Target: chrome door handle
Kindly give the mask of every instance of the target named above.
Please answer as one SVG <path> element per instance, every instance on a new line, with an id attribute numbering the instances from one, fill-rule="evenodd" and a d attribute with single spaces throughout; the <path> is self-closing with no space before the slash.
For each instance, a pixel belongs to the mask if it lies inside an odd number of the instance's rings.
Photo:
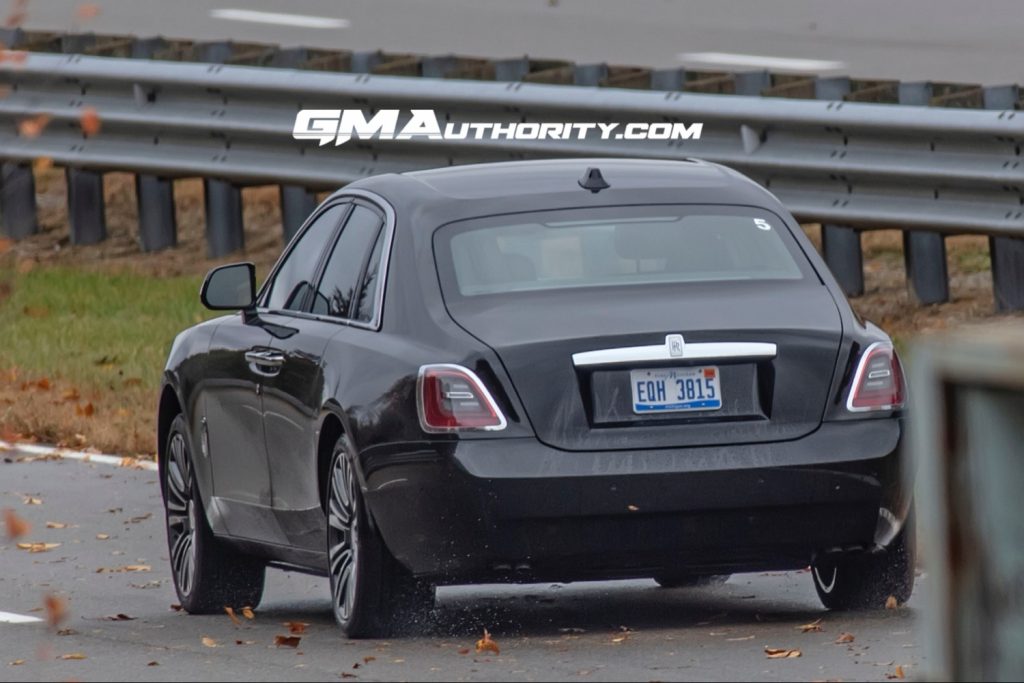
<path id="1" fill-rule="evenodd" d="M 248 362 L 254 365 L 266 368 L 279 368 L 285 363 L 285 355 L 272 351 L 249 351 L 245 353 L 245 357 Z"/>

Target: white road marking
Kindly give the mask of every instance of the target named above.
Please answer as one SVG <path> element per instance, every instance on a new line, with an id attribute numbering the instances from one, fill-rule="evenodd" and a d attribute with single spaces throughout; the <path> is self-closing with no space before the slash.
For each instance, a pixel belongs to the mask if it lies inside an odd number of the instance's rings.
<path id="1" fill-rule="evenodd" d="M 840 70 L 846 67 L 846 63 L 839 61 L 782 57 L 716 52 L 696 52 L 694 53 L 680 53 L 676 58 L 685 63 L 700 64 L 724 67 L 739 67 L 756 68 L 777 71 L 810 72 L 823 72 Z"/>
<path id="2" fill-rule="evenodd" d="M 62 448 L 32 444 L 12 443 L 0 440 L 0 454 L 9 453 L 21 454 L 29 456 L 54 456 L 66 459 L 99 464 L 142 469 L 156 472 L 157 466 L 155 462 L 119 456 L 78 451 Z"/>
<path id="3" fill-rule="evenodd" d="M 0 623 L 20 624 L 29 623 L 34 623 L 42 621 L 42 619 L 35 617 L 0 611 Z"/>
<path id="4" fill-rule="evenodd" d="M 212 9 L 209 13 L 211 18 L 236 21 L 308 28 L 337 29 L 348 28 L 351 24 L 348 20 L 340 18 L 260 11 L 235 8 Z"/>

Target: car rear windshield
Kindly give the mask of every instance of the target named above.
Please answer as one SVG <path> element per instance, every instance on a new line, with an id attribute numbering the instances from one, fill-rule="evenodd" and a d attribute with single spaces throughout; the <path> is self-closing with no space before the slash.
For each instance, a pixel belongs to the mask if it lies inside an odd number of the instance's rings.
<path id="1" fill-rule="evenodd" d="M 808 275 L 807 263 L 784 222 L 770 211 L 745 207 L 696 206 L 648 206 L 565 210 L 499 216 L 456 222 L 443 227 L 435 234 L 435 251 L 446 292 L 468 297 L 526 291 L 589 287 L 750 280 L 799 280 Z"/>

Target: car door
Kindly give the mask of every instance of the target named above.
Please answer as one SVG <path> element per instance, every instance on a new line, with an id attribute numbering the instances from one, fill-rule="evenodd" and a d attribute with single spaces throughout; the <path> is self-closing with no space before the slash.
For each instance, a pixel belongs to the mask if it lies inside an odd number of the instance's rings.
<path id="1" fill-rule="evenodd" d="M 272 486 L 274 515 L 290 546 L 318 551 L 323 551 L 323 518 L 317 481 L 317 428 L 325 394 L 324 351 L 333 338 L 341 336 L 352 327 L 368 324 L 373 316 L 379 262 L 384 240 L 384 213 L 369 203 L 361 200 L 355 202 L 322 268 L 318 284 L 307 301 L 305 316 L 286 311 L 268 314 L 268 319 L 276 324 L 292 326 L 300 331 L 292 337 L 273 340 L 272 346 L 285 356 L 281 371 L 266 383 L 263 404 L 266 445 Z"/>
<path id="2" fill-rule="evenodd" d="M 236 315 L 218 326 L 211 344 L 208 376 L 205 380 L 205 420 L 213 473 L 215 518 L 223 518 L 226 533 L 236 537 L 280 543 L 282 536 L 272 513 L 272 490 L 264 435 L 263 396 L 266 385 L 282 371 L 282 357 L 272 344 L 273 339 L 295 335 L 299 331 L 285 325 L 276 325 L 258 313 L 254 316 Z M 321 211 L 290 247 L 275 269 L 262 296 L 266 306 L 300 308 L 307 299 L 322 257 L 339 223 L 348 210 L 347 204 L 339 204 Z"/>

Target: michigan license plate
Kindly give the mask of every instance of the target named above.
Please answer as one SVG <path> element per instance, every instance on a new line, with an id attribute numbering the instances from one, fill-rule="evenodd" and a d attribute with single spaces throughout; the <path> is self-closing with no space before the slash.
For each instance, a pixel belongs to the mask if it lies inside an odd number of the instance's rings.
<path id="1" fill-rule="evenodd" d="M 636 414 L 674 412 L 719 410 L 722 406 L 719 372 L 716 366 L 697 367 L 666 369 L 648 369 L 634 370 L 630 371 L 633 405 L 633 409 Z"/>

